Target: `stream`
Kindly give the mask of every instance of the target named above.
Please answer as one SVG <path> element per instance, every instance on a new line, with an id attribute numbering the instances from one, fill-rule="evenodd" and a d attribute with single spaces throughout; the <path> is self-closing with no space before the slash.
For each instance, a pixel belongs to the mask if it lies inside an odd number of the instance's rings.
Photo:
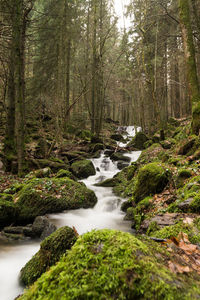
<path id="1" fill-rule="evenodd" d="M 92 159 L 92 161 L 97 171 L 95 175 L 83 180 L 82 180 L 88 188 L 94 191 L 98 199 L 98 201 L 94 208 L 88 209 L 80 209 L 71 211 L 67 211 L 59 214 L 52 214 L 48 216 L 52 221 L 55 224 L 59 227 L 66 226 L 74 226 L 80 235 L 93 229 L 102 229 L 106 228 L 111 229 L 115 229 L 127 232 L 131 230 L 130 222 L 123 220 L 124 214 L 120 209 L 121 203 L 125 200 L 113 194 L 112 188 L 106 187 L 100 187 L 94 186 L 94 184 L 113 177 L 119 170 L 117 167 L 117 162 L 114 162 L 102 152 L 100 158 Z M 26 263 L 39 249 L 39 242 L 35 241 L 31 241 L 27 242 L 18 242 L 10 244 L 0 244 L 0 300 L 14 300 L 19 294 L 23 292 L 23 287 L 20 286 L 18 280 L 19 271 Z M 142 151 L 135 151 L 124 154 L 131 159 L 130 163 L 136 161 L 139 157 Z M 135 135 L 135 128 L 131 125 L 126 128 L 127 134 L 123 137 L 130 139 Z M 117 143 L 121 147 L 125 147 L 127 143 Z"/>

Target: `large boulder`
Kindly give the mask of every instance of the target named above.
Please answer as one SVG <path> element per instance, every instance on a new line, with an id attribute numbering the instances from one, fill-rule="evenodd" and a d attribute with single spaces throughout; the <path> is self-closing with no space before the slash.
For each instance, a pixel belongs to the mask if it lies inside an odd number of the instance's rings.
<path id="1" fill-rule="evenodd" d="M 44 272 L 48 270 L 50 266 L 54 265 L 66 251 L 70 249 L 75 242 L 77 238 L 74 230 L 66 226 L 59 229 L 53 233 L 42 242 L 40 246 L 40 249 L 32 258 L 22 269 L 20 273 L 20 281 L 25 285 L 30 285 L 40 277 Z"/>
<path id="2" fill-rule="evenodd" d="M 160 193 L 165 188 L 169 181 L 169 177 L 170 173 L 168 169 L 163 165 L 159 163 L 150 163 L 141 168 L 140 169 L 138 173 L 134 189 L 134 198 L 136 202 L 138 202 L 145 198 L 145 197 L 153 195 L 157 193 Z"/>
<path id="3" fill-rule="evenodd" d="M 71 167 L 72 172 L 77 178 L 82 179 L 86 178 L 92 175 L 95 175 L 96 173 L 95 167 L 94 166 L 92 162 L 93 161 L 87 160 L 79 160 L 81 161 L 77 161 L 72 164 Z"/>
<path id="4" fill-rule="evenodd" d="M 138 149 L 138 150 L 142 150 L 145 149 L 145 143 L 150 139 L 142 132 L 138 132 L 134 138 L 129 142 L 128 147 L 132 147 Z"/>
<path id="5" fill-rule="evenodd" d="M 48 213 L 59 212 L 64 210 L 93 207 L 96 203 L 97 199 L 93 191 L 89 190 L 83 183 L 76 182 L 66 177 L 64 178 L 52 178 L 32 179 L 26 184 L 24 186 L 16 196 L 15 200 L 16 204 L 19 209 L 19 213 L 18 222 L 22 223 L 26 223 L 31 222 L 35 219 L 35 217 L 44 215 Z"/>
<path id="6" fill-rule="evenodd" d="M 179 300 L 186 299 L 199 299 L 200 286 L 199 281 L 200 277 L 197 273 L 177 274 L 171 271 L 169 267 L 171 265 L 174 258 L 165 248 L 146 238 L 142 238 L 138 239 L 131 234 L 112 230 L 102 230 L 100 231 L 93 231 L 82 236 L 78 240 L 66 256 L 63 256 L 57 265 L 44 274 L 24 295 L 19 298 L 20 300 L 57 299 L 68 299 L 72 300 L 79 299 L 119 299 L 123 300 L 142 299 L 166 299 L 175 299 Z"/>

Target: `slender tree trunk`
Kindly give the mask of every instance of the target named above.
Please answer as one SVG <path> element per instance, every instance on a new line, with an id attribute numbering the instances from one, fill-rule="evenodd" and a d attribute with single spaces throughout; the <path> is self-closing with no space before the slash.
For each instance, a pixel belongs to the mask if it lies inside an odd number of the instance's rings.
<path id="1" fill-rule="evenodd" d="M 23 0 L 16 0 L 15 3 L 16 12 L 15 17 L 15 23 L 13 27 L 14 36 L 15 44 L 15 77 L 16 97 L 15 101 L 16 109 L 16 141 L 17 147 L 18 169 L 18 175 L 22 175 L 23 171 L 25 155 L 24 146 L 24 115 L 25 107 L 24 109 L 25 101 L 25 92 L 24 87 L 25 89 L 24 78 L 24 63 L 25 55 L 24 51 L 25 47 L 25 41 L 26 21 L 24 20 L 23 9 Z"/>
<path id="2" fill-rule="evenodd" d="M 97 62 L 97 5 L 96 0 L 94 0 L 93 7 L 93 19 L 94 17 L 93 25 L 93 44 L 92 46 L 93 50 L 93 54 L 92 73 L 92 87 L 91 98 L 92 96 L 91 103 L 91 131 L 94 135 L 95 131 L 95 127 L 96 113 L 95 111 L 96 107 L 96 80 Z"/>
<path id="3" fill-rule="evenodd" d="M 181 25 L 182 34 L 184 47 L 185 59 L 187 66 L 187 75 L 189 90 L 189 94 L 191 101 L 193 104 L 193 116 L 192 129 L 195 134 L 199 134 L 200 126 L 200 92 L 198 79 L 197 75 L 197 71 L 195 55 L 195 49 L 193 39 L 193 34 L 191 25 L 189 0 L 179 0 L 180 21 Z"/>

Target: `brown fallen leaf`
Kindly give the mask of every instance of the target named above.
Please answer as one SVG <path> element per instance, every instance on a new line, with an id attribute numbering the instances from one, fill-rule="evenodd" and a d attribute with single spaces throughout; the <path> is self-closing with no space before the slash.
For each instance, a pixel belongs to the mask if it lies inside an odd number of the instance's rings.
<path id="1" fill-rule="evenodd" d="M 169 267 L 172 272 L 175 273 L 179 273 L 183 274 L 181 273 L 186 273 L 191 272 L 191 268 L 190 270 L 189 266 L 183 266 L 177 263 L 173 262 L 170 261 L 169 263 Z"/>

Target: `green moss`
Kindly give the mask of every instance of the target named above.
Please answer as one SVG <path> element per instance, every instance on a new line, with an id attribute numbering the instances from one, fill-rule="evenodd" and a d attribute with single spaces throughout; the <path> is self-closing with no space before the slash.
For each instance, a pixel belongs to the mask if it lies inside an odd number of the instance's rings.
<path id="1" fill-rule="evenodd" d="M 169 178 L 170 172 L 165 166 L 158 163 L 150 163 L 145 166 L 139 170 L 134 190 L 134 198 L 137 203 L 146 197 L 160 192 L 165 188 L 169 181 Z"/>
<path id="2" fill-rule="evenodd" d="M 40 249 L 32 258 L 22 269 L 20 273 L 20 281 L 26 285 L 30 285 L 34 282 L 45 272 L 49 269 L 49 267 L 55 264 L 67 250 L 71 249 L 72 246 L 75 242 L 77 238 L 76 237 L 74 230 L 66 226 L 59 229 L 52 234 L 43 241 L 40 246 Z"/>
<path id="3" fill-rule="evenodd" d="M 179 233 L 183 232 L 187 234 L 190 241 L 190 242 L 195 244 L 200 243 L 200 226 L 199 228 L 195 225 L 195 221 L 193 225 L 185 224 L 181 221 L 174 225 L 168 226 L 167 226 L 159 230 L 155 229 L 154 231 L 151 231 L 150 235 L 155 237 L 164 239 L 168 239 L 172 237 L 176 237 L 180 234 Z M 197 223 L 199 224 L 200 222 L 197 221 Z"/>
<path id="4" fill-rule="evenodd" d="M 18 209 L 15 203 L 5 200 L 0 200 L 0 228 L 4 228 L 2 227 L 10 225 L 15 222 L 18 216 Z"/>
<path id="5" fill-rule="evenodd" d="M 131 147 L 138 148 L 136 149 L 141 150 L 145 149 L 145 148 L 144 144 L 150 139 L 142 132 L 138 132 L 134 138 L 133 138 L 131 142 L 129 142 L 128 146 Z"/>
<path id="6" fill-rule="evenodd" d="M 141 241 L 128 233 L 110 230 L 103 230 L 101 231 L 93 231 L 80 237 L 67 256 L 64 256 L 56 266 L 52 268 L 39 279 L 24 295 L 20 297 L 20 300 L 39 300 L 43 299 L 50 300 L 63 299 L 61 300 L 86 299 L 119 299 L 123 300 L 140 299 L 189 299 L 188 296 L 198 297 L 199 293 L 199 286 L 198 281 L 194 281 L 189 275 L 178 275 L 171 273 L 165 265 L 165 261 L 170 256 L 154 242 L 145 240 Z"/>
<path id="7" fill-rule="evenodd" d="M 159 229 L 159 227 L 157 223 L 158 222 L 152 221 L 154 222 L 151 222 L 149 226 L 147 231 L 147 235 L 150 235 L 156 231 L 160 230 Z"/>
<path id="8" fill-rule="evenodd" d="M 137 230 L 139 230 L 142 222 L 143 222 L 146 216 L 146 212 L 151 205 L 150 199 L 151 200 L 153 199 L 150 197 L 146 197 L 146 198 L 142 200 L 142 201 L 138 203 L 136 207 L 131 207 L 127 209 L 127 214 L 126 212 L 125 220 L 129 220 L 132 221 L 132 227 L 133 227 Z"/>
<path id="9" fill-rule="evenodd" d="M 19 220 L 22 222 L 30 222 L 37 216 L 43 215 L 48 213 L 59 212 L 69 209 L 85 208 L 92 207 L 96 204 L 97 200 L 94 192 L 86 188 L 84 184 L 74 181 L 69 178 L 65 177 L 66 178 L 53 178 L 33 179 L 29 181 L 19 193 L 16 197 L 18 207 L 20 211 L 19 216 Z"/>
<path id="10" fill-rule="evenodd" d="M 14 184 L 9 188 L 5 190 L 4 191 L 5 194 L 14 194 L 21 190 L 22 189 L 24 185 L 20 183 L 21 184 L 17 183 L 15 184 Z"/>
<path id="11" fill-rule="evenodd" d="M 178 172 L 178 177 L 184 178 L 187 179 L 185 178 L 190 178 L 192 175 L 192 171 L 189 169 L 180 169 Z"/>
<path id="12" fill-rule="evenodd" d="M 1 193 L 0 196 L 0 200 L 3 201 L 8 201 L 13 202 L 13 196 L 9 194 L 3 193 Z"/>
<path id="13" fill-rule="evenodd" d="M 80 160 L 82 161 L 77 161 L 72 164 L 71 166 L 72 172 L 77 178 L 81 179 L 86 178 L 92 175 L 95 175 L 96 173 L 96 171 L 93 164 L 90 160 Z"/>
<path id="14" fill-rule="evenodd" d="M 200 191 L 199 193 L 195 195 L 194 199 L 191 203 L 189 209 L 190 211 L 196 213 L 200 213 Z"/>
<path id="15" fill-rule="evenodd" d="M 61 170 L 58 171 L 56 175 L 56 178 L 62 178 L 67 177 L 73 180 L 75 180 L 75 177 L 70 171 L 61 169 Z"/>

